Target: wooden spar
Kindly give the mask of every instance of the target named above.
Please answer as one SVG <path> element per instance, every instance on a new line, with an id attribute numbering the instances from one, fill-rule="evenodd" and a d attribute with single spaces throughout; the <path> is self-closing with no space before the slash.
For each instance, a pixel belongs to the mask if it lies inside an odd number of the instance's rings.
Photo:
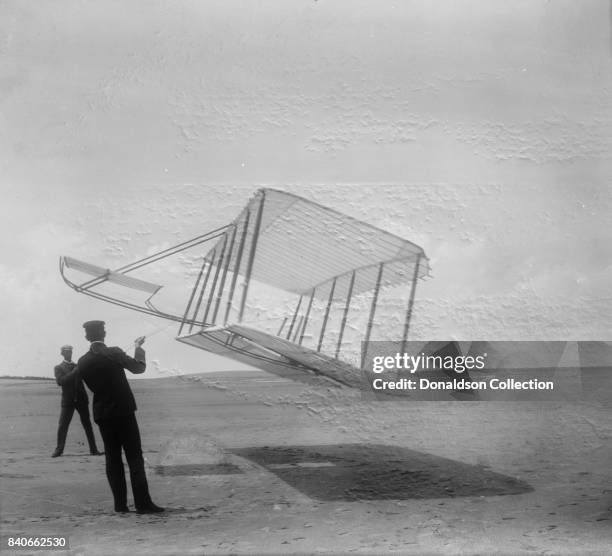
<path id="1" fill-rule="evenodd" d="M 236 234 L 238 228 L 234 225 L 233 229 L 229 247 L 226 262 L 223 271 L 219 287 L 219 291 L 215 305 L 212 318 L 212 322 L 216 322 L 216 319 L 220 304 L 221 304 L 222 297 L 228 270 L 232 255 Z"/>
<path id="2" fill-rule="evenodd" d="M 215 292 L 217 282 L 221 268 L 221 265 L 224 258 L 225 251 L 227 244 L 227 235 L 225 235 L 222 247 L 219 255 L 213 280 L 209 297 L 207 303 L 203 319 L 203 321 L 206 321 L 209 311 L 211 307 Z"/>
<path id="3" fill-rule="evenodd" d="M 187 305 L 184 314 L 181 324 L 179 328 L 178 335 L 180 336 L 186 320 L 187 320 L 188 315 L 197 290 L 200 282 L 202 278 L 205 267 L 207 262 L 205 258 L 204 259 L 201 267 L 196 281 L 193 288 Z"/>
<path id="4" fill-rule="evenodd" d="M 292 341 L 295 342 L 301 329 L 302 324 L 304 317 L 305 316 L 301 315 L 298 321 L 298 325 L 295 328 L 295 332 Z"/>
<path id="5" fill-rule="evenodd" d="M 365 361 L 366 353 L 372 330 L 379 292 L 384 268 L 384 263 L 380 263 L 372 301 L 370 313 L 367 325 L 366 334 L 362 346 L 361 368 L 363 369 L 365 365 Z"/>
<path id="6" fill-rule="evenodd" d="M 105 281 L 108 273 L 115 273 L 126 274 L 147 265 L 190 248 L 194 247 L 202 243 L 221 236 L 223 232 L 228 226 L 223 226 L 216 229 L 158 252 L 118 268 L 113 271 L 107 270 L 107 274 L 95 277 L 75 287 L 85 290 L 95 286 Z"/>
<path id="7" fill-rule="evenodd" d="M 302 345 L 307 325 L 315 294 L 315 289 L 313 289 L 310 298 L 306 314 L 305 315 L 303 323 L 299 340 L 299 345 Z"/>
<path id="8" fill-rule="evenodd" d="M 215 250 L 209 263 L 205 279 L 202 286 L 196 307 L 195 307 L 189 331 L 191 332 L 197 317 L 203 298 L 208 282 L 211 272 L 216 254 L 216 250 Z M 202 318 L 203 326 L 205 325 L 205 320 Z"/>
<path id="9" fill-rule="evenodd" d="M 356 273 L 354 270 L 351 276 L 345 307 L 338 340 L 335 354 L 335 358 L 338 358 L 340 351 L 348 314 L 355 280 Z"/>
<path id="10" fill-rule="evenodd" d="M 302 302 L 303 297 L 302 294 L 299 298 L 296 308 L 293 315 L 292 319 L 286 338 L 289 339 L 293 330 L 298 313 Z"/>
<path id="11" fill-rule="evenodd" d="M 317 347 L 317 351 L 320 351 L 322 346 L 323 341 L 327 323 L 335 289 L 336 283 L 337 278 L 334 278 L 330 289 L 330 293 L 325 313 L 319 338 L 318 346 Z"/>
<path id="12" fill-rule="evenodd" d="M 255 254 L 261 226 L 261 223 L 265 198 L 265 191 L 262 190 L 261 200 L 258 209 L 249 256 L 245 277 L 245 282 L 240 307 L 238 320 L 241 322 L 243 318 L 246 303 L 253 267 Z"/>
<path id="13" fill-rule="evenodd" d="M 412 314 L 419 271 L 420 269 L 420 264 L 422 255 L 418 253 L 415 266 L 408 306 L 407 309 L 402 339 L 401 350 L 402 354 L 405 351 L 409 330 L 410 322 Z"/>
<path id="14" fill-rule="evenodd" d="M 288 317 L 284 317 L 284 318 L 280 327 L 277 333 L 277 336 L 280 336 L 283 330 L 288 319 Z"/>
<path id="15" fill-rule="evenodd" d="M 233 274 L 224 318 L 224 324 L 227 324 L 232 305 L 233 297 L 238 276 L 247 235 L 250 216 L 250 211 L 247 207 L 244 226 L 237 254 L 236 262 L 233 270 Z"/>

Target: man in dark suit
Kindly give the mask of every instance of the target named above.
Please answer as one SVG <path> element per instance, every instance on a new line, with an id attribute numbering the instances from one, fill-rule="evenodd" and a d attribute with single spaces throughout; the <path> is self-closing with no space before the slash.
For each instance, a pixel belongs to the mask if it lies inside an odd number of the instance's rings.
<path id="1" fill-rule="evenodd" d="M 96 446 L 95 438 L 89 414 L 88 397 L 84 387 L 74 370 L 76 365 L 72 360 L 72 345 L 63 345 L 60 352 L 64 359 L 59 365 L 55 366 L 54 371 L 57 384 L 62 387 L 61 410 L 57 435 L 57 446 L 51 457 L 58 457 L 62 455 L 70 422 L 76 409 L 79 415 L 88 440 L 91 455 L 101 455 Z"/>
<path id="2" fill-rule="evenodd" d="M 104 343 L 106 334 L 104 321 L 87 321 L 84 325 L 87 340 L 91 342 L 90 350 L 78 360 L 78 371 L 83 381 L 94 394 L 93 403 L 94 421 L 98 424 L 103 439 L 106 458 L 106 473 L 114 499 L 115 511 L 121 513 L 130 512 L 127 503 L 127 490 L 122 455 L 123 449 L 129 467 L 134 503 L 138 513 L 156 513 L 165 510 L 154 504 L 150 497 L 144 464 L 139 430 L 135 415 L 136 403 L 124 371 L 126 369 L 135 374 L 144 373 L 146 367 L 145 352 L 141 346 L 144 342 L 144 336 L 135 340 L 135 352 L 133 358 L 117 347 L 107 347 Z"/>

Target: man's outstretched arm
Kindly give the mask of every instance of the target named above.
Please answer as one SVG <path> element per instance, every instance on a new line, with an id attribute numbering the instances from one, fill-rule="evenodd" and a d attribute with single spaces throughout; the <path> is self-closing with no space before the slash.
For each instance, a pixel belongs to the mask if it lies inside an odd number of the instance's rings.
<path id="1" fill-rule="evenodd" d="M 119 350 L 119 362 L 124 368 L 135 374 L 141 374 L 145 372 L 146 366 L 146 357 L 145 350 L 141 347 L 145 340 L 145 336 L 143 336 L 136 339 L 134 343 L 135 345 L 134 357 L 131 357 L 121 350 Z"/>

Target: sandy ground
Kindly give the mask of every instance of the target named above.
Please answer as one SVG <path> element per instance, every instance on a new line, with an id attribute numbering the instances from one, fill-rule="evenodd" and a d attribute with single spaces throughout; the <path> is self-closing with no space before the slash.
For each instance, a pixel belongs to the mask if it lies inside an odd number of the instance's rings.
<path id="1" fill-rule="evenodd" d="M 64 457 L 52 459 L 60 401 L 59 389 L 53 382 L 0 380 L 0 411 L 3 419 L 1 494 L 3 553 L 7 553 L 6 536 L 68 535 L 71 554 L 358 553 L 464 554 L 612 554 L 612 478 L 610 448 L 612 441 L 612 413 L 606 403 L 363 402 L 357 392 L 320 383 L 302 384 L 259 372 L 133 381 L 151 491 L 156 502 L 169 508 L 162 516 L 114 515 L 102 457 L 89 456 L 78 416 L 72 421 Z"/>

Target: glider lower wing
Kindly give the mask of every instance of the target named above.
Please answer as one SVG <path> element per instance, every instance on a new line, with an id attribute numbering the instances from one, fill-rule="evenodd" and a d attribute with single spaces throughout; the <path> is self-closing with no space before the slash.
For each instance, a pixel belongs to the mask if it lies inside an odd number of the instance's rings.
<path id="1" fill-rule="evenodd" d="M 267 371 L 286 376 L 282 369 L 288 367 L 293 371 L 297 366 L 323 376 L 345 386 L 358 388 L 360 384 L 360 371 L 354 366 L 310 349 L 301 347 L 293 342 L 253 328 L 241 325 L 233 325 L 226 327 L 211 327 L 193 334 L 176 338 L 181 342 L 224 356 L 263 368 Z"/>

